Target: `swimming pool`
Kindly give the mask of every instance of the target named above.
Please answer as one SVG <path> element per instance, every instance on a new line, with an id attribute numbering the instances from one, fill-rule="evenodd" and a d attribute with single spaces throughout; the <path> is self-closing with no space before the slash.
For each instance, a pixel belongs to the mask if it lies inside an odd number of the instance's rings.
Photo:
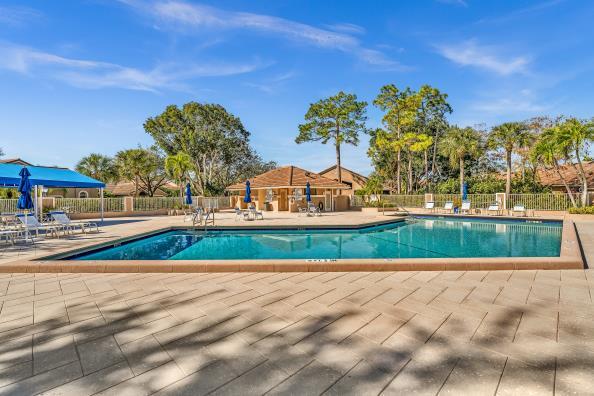
<path id="1" fill-rule="evenodd" d="M 446 258 L 479 257 L 560 257 L 562 222 L 532 222 L 520 220 L 421 217 L 358 229 L 313 229 L 301 230 L 245 229 L 223 230 L 172 230 L 150 236 L 73 255 L 65 258 L 73 260 L 232 260 L 255 259 L 345 259 Z"/>

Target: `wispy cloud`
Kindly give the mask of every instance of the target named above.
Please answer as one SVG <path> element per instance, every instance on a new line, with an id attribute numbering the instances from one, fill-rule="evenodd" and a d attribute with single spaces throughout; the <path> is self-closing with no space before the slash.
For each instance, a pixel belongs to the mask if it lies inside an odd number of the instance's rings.
<path id="1" fill-rule="evenodd" d="M 268 65 L 258 60 L 239 64 L 217 63 L 186 64 L 182 65 L 172 64 L 159 65 L 147 70 L 124 66 L 115 63 L 69 58 L 10 43 L 0 42 L 0 69 L 37 77 L 58 79 L 76 87 L 94 89 L 113 87 L 133 90 L 156 91 L 163 89 L 185 89 L 185 82 L 194 78 L 207 77 L 227 76 L 248 73 Z"/>
<path id="2" fill-rule="evenodd" d="M 210 6 L 174 0 L 157 0 L 149 2 L 140 2 L 136 0 L 119 0 L 152 17 L 159 28 L 166 28 L 171 30 L 187 32 L 196 32 L 206 29 L 229 30 L 249 30 L 268 34 L 283 38 L 306 45 L 335 50 L 351 54 L 367 64 L 377 66 L 383 69 L 402 70 L 408 69 L 397 61 L 389 58 L 380 51 L 366 48 L 355 35 L 364 32 L 360 26 L 349 24 L 341 24 L 325 29 L 279 17 L 255 13 L 228 11 Z"/>
<path id="3" fill-rule="evenodd" d="M 438 45 L 437 50 L 441 55 L 453 62 L 462 66 L 468 66 L 482 68 L 496 73 L 500 75 L 522 74 L 527 72 L 527 67 L 531 60 L 525 56 L 518 56 L 506 58 L 500 55 L 497 47 L 489 46 L 479 45 L 476 40 L 469 40 L 460 43 L 452 44 Z"/>
<path id="4" fill-rule="evenodd" d="M 465 0 L 436 0 L 440 3 L 453 5 L 467 7 L 469 6 Z"/>
<path id="5" fill-rule="evenodd" d="M 262 82 L 245 82 L 244 85 L 248 87 L 254 88 L 268 94 L 273 94 L 277 92 L 287 81 L 292 79 L 298 74 L 294 71 L 290 71 L 285 73 L 279 74 L 267 79 Z"/>
<path id="6" fill-rule="evenodd" d="M 485 18 L 481 19 L 476 22 L 477 24 L 488 23 L 502 23 L 511 21 L 515 19 L 531 15 L 535 15 L 539 12 L 556 6 L 566 1 L 567 0 L 550 0 L 548 1 L 540 2 L 530 6 L 522 8 L 517 9 L 506 14 L 495 17 Z"/>
<path id="7" fill-rule="evenodd" d="M 32 20 L 37 19 L 42 16 L 41 12 L 32 8 L 21 6 L 0 6 L 0 24 L 15 26 L 19 26 L 24 25 L 28 22 Z"/>

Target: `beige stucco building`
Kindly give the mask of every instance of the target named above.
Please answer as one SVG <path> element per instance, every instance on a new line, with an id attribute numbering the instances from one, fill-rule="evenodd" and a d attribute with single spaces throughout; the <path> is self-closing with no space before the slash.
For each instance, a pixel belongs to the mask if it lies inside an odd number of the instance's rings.
<path id="1" fill-rule="evenodd" d="M 298 212 L 298 207 L 303 207 L 307 205 L 305 196 L 307 181 L 310 185 L 312 202 L 323 211 L 341 211 L 349 209 L 349 198 L 347 194 L 341 195 L 341 191 L 351 189 L 348 185 L 336 181 L 316 173 L 293 166 L 286 166 L 269 171 L 250 179 L 251 199 L 259 210 Z M 226 188 L 232 195 L 232 206 L 246 209 L 247 205 L 244 201 L 246 186 L 244 182 L 240 182 Z"/>

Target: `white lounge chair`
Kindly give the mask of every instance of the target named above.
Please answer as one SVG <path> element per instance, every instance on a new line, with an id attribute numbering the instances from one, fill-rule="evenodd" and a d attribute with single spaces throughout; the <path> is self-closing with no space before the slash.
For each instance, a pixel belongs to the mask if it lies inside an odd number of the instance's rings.
<path id="1" fill-rule="evenodd" d="M 466 213 L 467 214 L 471 214 L 471 202 L 469 201 L 463 201 L 461 205 L 460 212 L 462 214 Z"/>
<path id="2" fill-rule="evenodd" d="M 514 205 L 511 212 L 512 216 L 513 216 L 517 213 L 518 213 L 522 216 L 526 216 L 527 215 L 527 211 L 524 205 L 522 204 L 516 204 L 518 205 Z"/>
<path id="3" fill-rule="evenodd" d="M 245 211 L 242 211 L 242 210 L 238 208 L 234 208 L 235 212 L 235 221 L 243 220 L 247 220 L 249 215 L 249 212 Z"/>
<path id="4" fill-rule="evenodd" d="M 311 202 L 310 203 L 309 201 L 307 211 L 308 209 L 308 215 L 317 216 L 321 216 L 320 208 Z"/>
<path id="5" fill-rule="evenodd" d="M 447 201 L 442 209 L 442 211 L 444 211 L 448 213 L 452 213 L 454 208 L 454 203 L 451 201 Z"/>
<path id="6" fill-rule="evenodd" d="M 435 210 L 435 202 L 431 201 L 425 203 L 424 208 L 425 210 L 429 210 L 430 212 L 434 212 Z"/>
<path id="7" fill-rule="evenodd" d="M 43 224 L 39 222 L 37 218 L 33 215 L 25 214 L 17 214 L 16 217 L 21 224 L 21 225 L 25 230 L 26 234 L 30 235 L 33 231 L 38 238 L 39 236 L 39 232 L 44 230 L 44 235 L 47 235 L 49 233 L 59 238 L 59 231 L 65 231 L 64 226 L 57 224 Z"/>
<path id="8" fill-rule="evenodd" d="M 94 228 L 99 233 L 99 228 L 98 224 L 93 222 L 79 221 L 73 221 L 67 216 L 65 212 L 61 211 L 56 211 L 52 212 L 49 212 L 49 214 L 55 223 L 61 225 L 68 231 L 73 231 L 78 227 L 82 233 L 86 233 L 88 228 L 89 231 Z"/>
<path id="9" fill-rule="evenodd" d="M 256 219 L 257 221 L 258 217 L 262 220 L 264 220 L 263 214 L 262 211 L 258 211 L 255 206 L 251 206 L 249 209 L 251 215 L 252 215 L 255 221 Z"/>
<path id="10" fill-rule="evenodd" d="M 492 215 L 494 211 L 494 215 L 500 215 L 501 209 L 500 211 L 500 207 L 498 203 L 494 203 L 490 204 L 486 211 L 487 211 L 487 214 Z"/>

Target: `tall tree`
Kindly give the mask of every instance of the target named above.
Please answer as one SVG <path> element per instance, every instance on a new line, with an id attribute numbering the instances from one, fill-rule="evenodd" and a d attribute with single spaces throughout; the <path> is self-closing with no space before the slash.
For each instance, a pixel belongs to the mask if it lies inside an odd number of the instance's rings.
<path id="1" fill-rule="evenodd" d="M 77 172 L 81 173 L 93 178 L 104 182 L 108 182 L 117 179 L 117 174 L 113 158 L 97 153 L 92 153 L 87 156 L 83 157 L 77 164 L 75 168 Z"/>
<path id="2" fill-rule="evenodd" d="M 387 133 L 386 138 L 388 141 L 399 142 L 406 128 L 410 128 L 414 124 L 419 106 L 420 97 L 408 87 L 402 91 L 392 84 L 389 84 L 382 87 L 379 94 L 373 102 L 375 106 L 385 112 L 382 121 Z M 398 143 L 392 143 L 396 151 L 396 159 L 395 163 L 396 167 L 396 190 L 399 195 L 401 192 L 401 163 L 402 145 Z"/>
<path id="3" fill-rule="evenodd" d="M 175 180 L 179 187 L 180 202 L 183 206 L 184 200 L 184 196 L 183 192 L 185 179 L 188 175 L 188 173 L 191 169 L 192 165 L 191 159 L 189 155 L 183 152 L 176 153 L 178 154 L 168 156 L 165 160 L 165 169 L 168 175 Z"/>
<path id="4" fill-rule="evenodd" d="M 468 158 L 475 158 L 479 156 L 481 151 L 481 134 L 471 127 L 461 128 L 452 125 L 448 130 L 441 141 L 439 149 L 442 155 L 449 158 L 450 166 L 455 169 L 459 169 L 460 193 L 463 195 L 465 171 L 465 160 Z"/>
<path id="5" fill-rule="evenodd" d="M 448 95 L 439 91 L 438 89 L 424 84 L 419 90 L 418 94 L 420 97 L 419 119 L 422 126 L 421 132 L 432 137 L 432 146 L 430 143 L 428 148 L 433 147 L 431 165 L 431 180 L 429 180 L 429 173 L 426 172 L 427 182 L 431 185 L 438 171 L 438 163 L 437 159 L 439 140 L 448 127 L 447 115 L 452 113 L 452 108 L 447 100 Z"/>
<path id="6" fill-rule="evenodd" d="M 429 183 L 429 177 L 428 154 L 428 150 L 433 146 L 434 142 L 433 137 L 423 133 L 422 133 L 415 136 L 415 140 L 410 147 L 410 151 L 414 153 L 419 152 L 423 152 L 424 177 L 427 184 Z"/>
<path id="7" fill-rule="evenodd" d="M 148 149 L 139 147 L 135 149 L 129 149 L 121 151 L 117 153 L 115 159 L 119 175 L 124 179 L 133 181 L 135 185 L 135 196 L 139 196 L 141 190 L 145 192 L 148 196 L 152 197 L 158 189 L 167 184 L 167 177 L 164 166 L 164 159 L 156 149 Z"/>
<path id="8" fill-rule="evenodd" d="M 578 164 L 574 164 L 571 157 L 568 158 L 569 162 L 575 167 L 582 185 L 581 192 L 581 202 L 584 207 L 588 204 L 588 178 L 583 166 L 583 158 L 587 151 L 588 146 L 594 139 L 594 121 L 586 121 L 575 118 L 569 118 L 557 126 L 557 142 L 560 146 L 568 148 Z"/>
<path id="9" fill-rule="evenodd" d="M 341 163 L 341 144 L 351 144 L 356 146 L 359 142 L 359 134 L 368 132 L 365 123 L 367 119 L 366 114 L 366 109 L 367 103 L 363 101 L 357 101 L 357 96 L 353 94 L 348 94 L 341 91 L 338 94 L 311 104 L 305 116 L 306 123 L 299 125 L 299 133 L 295 140 L 297 144 L 314 141 L 321 141 L 322 144 L 326 144 L 331 140 L 335 147 L 338 182 L 342 182 Z"/>
<path id="10" fill-rule="evenodd" d="M 196 192 L 205 196 L 222 193 L 227 185 L 237 182 L 244 175 L 245 163 L 262 163 L 261 159 L 249 145 L 249 138 L 250 134 L 244 127 L 240 119 L 227 111 L 224 107 L 216 104 L 205 104 L 193 102 L 188 102 L 180 108 L 174 105 L 168 106 L 164 112 L 154 117 L 148 118 L 144 124 L 145 131 L 153 137 L 157 145 L 168 155 L 174 155 L 180 152 L 188 154 L 192 160 L 192 169 L 189 173 L 190 180 Z"/>
<path id="11" fill-rule="evenodd" d="M 563 184 L 570 199 L 572 206 L 576 207 L 577 205 L 572 191 L 563 172 L 561 170 L 560 161 L 564 158 L 565 149 L 558 144 L 558 129 L 554 127 L 550 127 L 542 132 L 538 140 L 531 150 L 530 154 L 533 161 L 541 164 L 546 169 L 553 169 Z"/>
<path id="12" fill-rule="evenodd" d="M 529 133 L 525 124 L 520 122 L 508 122 L 494 127 L 488 137 L 488 147 L 495 149 L 503 149 L 505 153 L 506 169 L 506 195 L 511 193 L 512 167 L 512 155 L 514 151 L 526 146 L 529 138 Z"/>

